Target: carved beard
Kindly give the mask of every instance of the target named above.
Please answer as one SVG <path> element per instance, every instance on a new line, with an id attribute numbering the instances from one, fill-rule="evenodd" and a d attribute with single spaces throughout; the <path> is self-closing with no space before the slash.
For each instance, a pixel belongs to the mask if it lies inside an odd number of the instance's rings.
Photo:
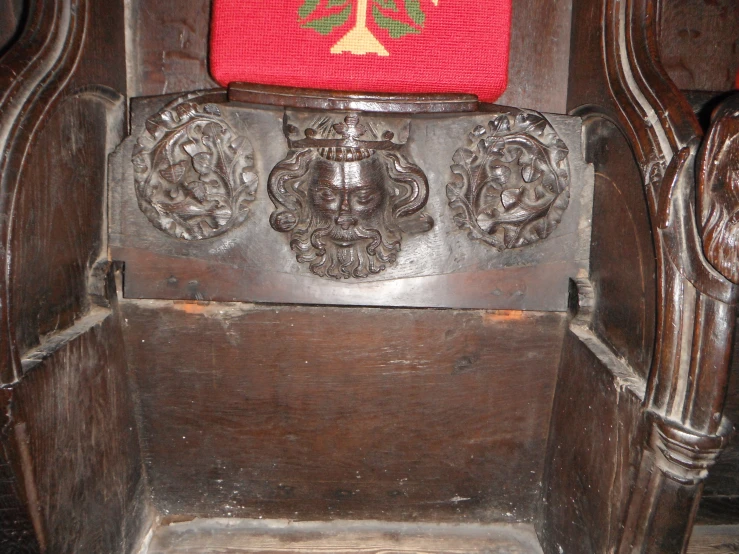
<path id="1" fill-rule="evenodd" d="M 298 253 L 298 262 L 308 262 L 313 273 L 322 277 L 327 276 L 337 279 L 346 278 L 362 278 L 379 273 L 396 261 L 397 254 L 400 250 L 400 229 L 388 222 L 385 211 L 381 210 L 379 215 L 368 221 L 362 221 L 346 231 L 332 221 L 312 213 L 313 222 L 291 233 L 291 248 Z M 308 238 L 305 231 L 314 225 L 315 229 Z M 385 235 L 380 229 L 386 229 Z"/>
<path id="2" fill-rule="evenodd" d="M 357 218 L 357 225 L 345 230 L 335 223 L 333 210 L 326 211 L 317 209 L 310 197 L 310 185 L 315 176 L 311 170 L 320 158 L 317 152 L 308 149 L 293 152 L 273 169 L 269 178 L 268 191 L 276 209 L 270 216 L 270 224 L 276 231 L 289 234 L 290 246 L 299 263 L 307 263 L 311 272 L 319 276 L 339 279 L 362 278 L 379 273 L 395 262 L 400 249 L 403 232 L 416 233 L 427 232 L 433 225 L 433 219 L 420 211 L 428 198 L 428 184 L 422 171 L 395 153 L 378 153 L 385 166 L 383 203 L 370 213 Z"/>

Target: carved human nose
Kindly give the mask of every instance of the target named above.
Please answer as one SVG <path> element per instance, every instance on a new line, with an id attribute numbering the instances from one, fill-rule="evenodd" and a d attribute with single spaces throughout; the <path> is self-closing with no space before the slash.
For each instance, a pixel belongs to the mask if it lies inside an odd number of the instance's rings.
<path id="1" fill-rule="evenodd" d="M 351 213 L 351 207 L 349 201 L 348 194 L 344 193 L 342 197 L 338 215 L 335 219 L 335 223 L 340 226 L 346 231 L 351 226 L 356 224 L 357 220 Z"/>

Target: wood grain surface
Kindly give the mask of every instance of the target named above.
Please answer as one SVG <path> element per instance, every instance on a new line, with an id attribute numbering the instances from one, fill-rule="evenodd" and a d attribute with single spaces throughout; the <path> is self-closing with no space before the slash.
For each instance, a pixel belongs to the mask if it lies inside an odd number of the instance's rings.
<path id="1" fill-rule="evenodd" d="M 566 552 L 609 552 L 617 542 L 632 479 L 631 468 L 637 458 L 640 439 L 641 402 L 644 393 L 642 380 L 587 327 L 576 325 L 566 335 L 552 415 L 546 462 L 545 478 L 540 517 L 537 523 L 542 544 L 549 550 L 557 544 Z"/>
<path id="2" fill-rule="evenodd" d="M 734 0 L 681 0 L 663 2 L 660 43 L 662 60 L 669 75 L 679 88 L 685 90 L 725 91 L 733 89 L 739 67 L 739 4 Z"/>
<path id="3" fill-rule="evenodd" d="M 122 304 L 128 358 L 141 401 L 141 426 L 144 457 L 156 505 L 163 514 L 187 514 L 204 517 L 287 517 L 295 519 L 373 518 L 387 520 L 528 521 L 532 518 L 540 484 L 549 414 L 564 327 L 563 313 L 331 308 L 265 307 L 236 304 L 124 300 Z"/>
<path id="4" fill-rule="evenodd" d="M 587 143 L 586 159 L 595 165 L 596 181 L 593 210 L 593 226 L 590 255 L 590 277 L 599 308 L 594 311 L 592 324 L 595 331 L 646 380 L 650 368 L 655 332 L 656 287 L 655 278 L 655 254 L 645 194 L 628 144 L 616 126 L 602 118 L 586 119 L 584 132 L 588 138 Z"/>
<path id="5" fill-rule="evenodd" d="M 739 526 L 735 525 L 697 525 L 693 530 L 690 542 L 687 550 L 687 554 L 731 554 L 739 552 Z"/>
<path id="6" fill-rule="evenodd" d="M 570 38 L 572 11 L 572 0 L 513 0 L 512 5 L 513 9 L 509 66 L 509 80 L 507 89 L 496 102 L 502 105 L 509 105 L 555 113 L 566 113 L 566 109 L 570 50 Z"/>
<path id="7" fill-rule="evenodd" d="M 594 247 L 599 233 L 604 256 L 593 263 L 596 308 L 593 317 L 606 341 L 628 355 L 643 377 L 648 375 L 647 394 L 639 417 L 619 416 L 615 430 L 602 430 L 598 442 L 610 439 L 628 440 L 627 426 L 643 436 L 627 450 L 633 457 L 623 459 L 623 467 L 639 467 L 637 474 L 619 472 L 632 482 L 628 488 L 599 485 L 580 495 L 574 486 L 559 497 L 561 506 L 578 496 L 606 509 L 574 509 L 564 520 L 580 520 L 578 531 L 546 541 L 545 550 L 555 551 L 557 543 L 570 552 L 616 551 L 620 552 L 683 553 L 700 496 L 706 468 L 724 445 L 731 427 L 721 416 L 725 398 L 737 290 L 725 268 L 719 276 L 704 258 L 702 244 L 692 238 L 708 234 L 703 227 L 709 208 L 700 206 L 696 219 L 696 190 L 722 190 L 725 184 L 699 185 L 686 164 L 700 163 L 703 168 L 714 162 L 695 159 L 691 146 L 702 140 L 701 126 L 684 94 L 676 87 L 662 67 L 659 41 L 669 23 L 659 17 L 669 4 L 683 6 L 690 3 L 647 0 L 591 2 L 574 1 L 568 106 L 574 113 L 593 120 L 603 120 L 600 126 L 589 126 L 583 143 L 603 146 L 594 149 L 603 165 L 595 170 L 603 175 L 595 187 L 621 192 L 632 207 L 645 190 L 651 230 L 645 233 L 644 218 L 633 218 L 637 249 L 631 253 L 633 263 L 645 269 L 622 302 L 617 287 L 607 287 L 607 280 L 627 273 L 605 256 L 628 258 L 608 235 L 619 236 L 627 214 L 613 218 L 604 235 L 594 228 Z M 612 462 L 610 456 L 591 457 L 592 444 L 575 442 L 570 465 L 551 468 L 554 474 L 576 474 L 586 459 L 603 469 Z M 649 289 L 639 285 L 639 278 L 657 282 L 655 309 L 649 307 Z M 674 460 L 676 449 L 691 453 L 691 460 L 682 465 L 661 463 L 663 459 Z M 656 263 L 651 275 L 649 241 L 640 239 L 651 234 L 655 243 Z M 654 356 L 649 353 L 651 314 L 656 314 Z M 692 64 L 703 64 L 704 48 L 691 48 Z M 620 390 L 606 393 L 607 403 L 622 406 Z M 695 26 L 706 15 L 703 7 L 694 10 Z M 622 134 L 629 147 L 622 148 L 610 138 Z M 603 134 L 614 123 L 620 131 Z M 602 305 L 611 314 L 599 314 Z M 709 207 L 718 210 L 718 199 Z M 561 514 L 552 509 L 554 521 Z M 604 525 L 603 514 L 612 520 Z M 556 537 L 557 523 L 550 528 Z"/>
<path id="8" fill-rule="evenodd" d="M 521 247 L 498 250 L 485 242 L 470 238 L 468 229 L 459 229 L 448 195 L 448 184 L 456 179 L 452 169 L 457 149 L 470 146 L 470 130 L 487 127 L 498 117 L 509 118 L 513 125 L 517 116 L 543 117 L 514 109 L 486 106 L 484 111 L 460 114 L 370 115 L 362 116 L 380 129 L 385 125 L 404 129 L 396 133 L 403 155 L 422 169 L 428 181 L 428 201 L 423 209 L 433 221 L 433 227 L 422 233 L 404 233 L 397 261 L 381 272 L 358 279 L 317 278 L 305 264 L 298 264 L 289 238 L 269 225 L 276 206 L 268 195 L 269 174 L 289 153 L 282 123 L 284 111 L 281 107 L 260 107 L 232 102 L 220 104 L 221 93 L 210 93 L 202 99 L 197 93 L 181 99 L 166 97 L 140 99 L 132 103 L 132 134 L 111 158 L 110 251 L 112 258 L 126 263 L 125 298 L 141 298 L 380 306 L 509 309 L 565 311 L 568 281 L 588 266 L 592 193 L 592 168 L 583 161 L 580 144 L 580 119 L 550 114 L 540 121 L 547 126 L 547 145 L 558 136 L 569 151 L 562 165 L 569 200 L 558 224 L 548 233 Z M 167 104 L 166 111 L 174 111 L 184 102 L 215 102 L 223 122 L 247 135 L 254 148 L 254 174 L 259 181 L 245 221 L 226 233 L 203 240 L 186 240 L 163 231 L 145 215 L 146 203 L 137 192 L 137 177 L 131 156 L 139 144 L 149 144 L 151 124 L 146 124 Z M 313 120 L 314 113 L 295 109 L 287 113 L 291 121 Z M 512 163 L 513 171 L 521 172 L 520 161 Z M 511 141 L 514 161 L 520 155 Z"/>
<path id="9" fill-rule="evenodd" d="M 23 476 L 36 534 L 43 551 L 51 553 L 95 552 L 128 553 L 139 541 L 147 523 L 145 488 L 132 398 L 126 373 L 121 328 L 117 317 L 105 309 L 96 308 L 55 340 L 30 353 L 26 360 L 26 375 L 14 388 L 9 426 L 12 439 L 5 444 L 13 453 L 12 457 Z"/>
<path id="10" fill-rule="evenodd" d="M 0 0 L 0 55 L 9 48 L 11 43 L 17 38 L 19 28 L 23 14 L 23 0 Z"/>
<path id="11" fill-rule="evenodd" d="M 409 553 L 440 554 L 474 553 L 487 554 L 533 554 L 542 552 L 532 528 L 526 525 L 456 526 L 418 524 L 404 525 L 370 522 L 300 523 L 275 520 L 271 521 L 225 520 L 212 519 L 192 521 L 161 526 L 156 530 L 146 554 L 216 554 L 225 551 L 245 554 L 288 553 L 292 554 L 330 551 L 336 553 L 398 554 Z M 698 525 L 694 529 L 686 554 L 731 554 L 739 551 L 739 525 Z"/>
<path id="12" fill-rule="evenodd" d="M 146 554 L 215 554 L 224 552 L 250 554 L 291 554 L 329 552 L 336 554 L 530 554 L 542 554 L 531 525 L 450 525 L 386 523 L 367 521 L 322 523 L 275 520 L 204 519 L 161 526 L 156 531 Z"/>
<path id="13" fill-rule="evenodd" d="M 731 435 L 730 442 L 710 472 L 705 486 L 698 516 L 699 522 L 719 524 L 739 524 L 739 433 L 735 427 Z M 736 425 L 739 421 L 739 333 L 735 332 L 732 363 L 725 409 L 725 415 Z"/>
<path id="14" fill-rule="evenodd" d="M 12 318 L 15 323 L 14 331 L 17 347 L 22 353 L 39 344 L 41 337 L 54 331 L 67 328 L 90 308 L 87 292 L 87 280 L 92 265 L 99 255 L 103 240 L 101 229 L 103 225 L 107 149 L 113 146 L 107 144 L 108 110 L 115 101 L 96 94 L 84 94 L 67 99 L 50 118 L 43 133 L 29 156 L 23 183 L 16 196 L 13 240 L 10 246 L 17 259 L 11 267 Z"/>
<path id="15" fill-rule="evenodd" d="M 123 27 L 114 23 L 123 21 L 123 5 L 98 3 L 69 6 L 64 3 L 46 4 L 29 3 L 29 20 L 35 26 L 3 56 L 0 75 L 10 85 L 0 107 L 0 123 L 13 128 L 5 135 L 2 180 L 4 198 L 9 199 L 2 227 L 8 229 L 3 247 L 7 252 L 7 298 L 1 307 L 10 326 L 10 347 L 17 358 L 39 344 L 44 335 L 67 327 L 88 311 L 87 280 L 92 266 L 101 254 L 104 232 L 107 155 L 122 138 L 125 125 L 123 93 L 126 89 Z M 61 53 L 50 47 L 37 53 L 34 36 L 51 36 L 65 45 Z M 32 89 L 35 64 L 47 64 L 54 75 Z M 55 11 L 76 14 L 71 20 L 54 16 Z M 13 364 L 6 364 L 0 371 L 13 370 Z"/>

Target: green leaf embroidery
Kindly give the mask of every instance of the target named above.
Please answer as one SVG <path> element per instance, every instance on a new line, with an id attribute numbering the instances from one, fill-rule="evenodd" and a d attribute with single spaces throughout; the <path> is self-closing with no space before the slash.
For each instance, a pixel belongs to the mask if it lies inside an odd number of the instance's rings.
<path id="1" fill-rule="evenodd" d="M 348 19 L 352 10 L 352 6 L 347 6 L 345 9 L 338 13 L 327 16 L 302 24 L 302 28 L 309 28 L 313 29 L 322 35 L 328 35 L 335 28 L 345 23 Z"/>
<path id="2" fill-rule="evenodd" d="M 328 7 L 332 7 L 343 6 L 350 0 L 329 0 L 328 5 Z"/>
<path id="3" fill-rule="evenodd" d="M 298 14 L 301 19 L 309 16 L 315 11 L 319 4 L 321 0 L 305 0 L 299 9 Z"/>
<path id="4" fill-rule="evenodd" d="M 397 12 L 398 10 L 397 4 L 396 4 L 395 0 L 375 0 L 375 2 L 385 9 L 391 9 Z"/>
<path id="5" fill-rule="evenodd" d="M 405 0 L 406 11 L 410 17 L 415 23 L 421 27 L 423 27 L 425 22 L 425 14 L 423 10 L 420 5 L 420 0 Z"/>
<path id="6" fill-rule="evenodd" d="M 409 25 L 386 16 L 382 13 L 376 5 L 373 8 L 373 14 L 375 21 L 379 27 L 386 29 L 392 38 L 399 38 L 412 33 L 418 34 L 421 31 Z"/>

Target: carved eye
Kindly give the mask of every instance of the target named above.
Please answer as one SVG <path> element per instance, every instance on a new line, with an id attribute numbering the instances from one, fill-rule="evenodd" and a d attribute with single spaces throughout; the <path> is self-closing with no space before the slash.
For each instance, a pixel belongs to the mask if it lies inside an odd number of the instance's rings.
<path id="1" fill-rule="evenodd" d="M 356 199 L 359 204 L 364 205 L 371 203 L 375 200 L 375 194 L 371 192 L 365 192 L 361 192 L 357 194 Z"/>
<path id="2" fill-rule="evenodd" d="M 319 199 L 325 202 L 330 202 L 335 200 L 336 196 L 330 189 L 322 188 L 317 191 L 317 195 Z"/>

